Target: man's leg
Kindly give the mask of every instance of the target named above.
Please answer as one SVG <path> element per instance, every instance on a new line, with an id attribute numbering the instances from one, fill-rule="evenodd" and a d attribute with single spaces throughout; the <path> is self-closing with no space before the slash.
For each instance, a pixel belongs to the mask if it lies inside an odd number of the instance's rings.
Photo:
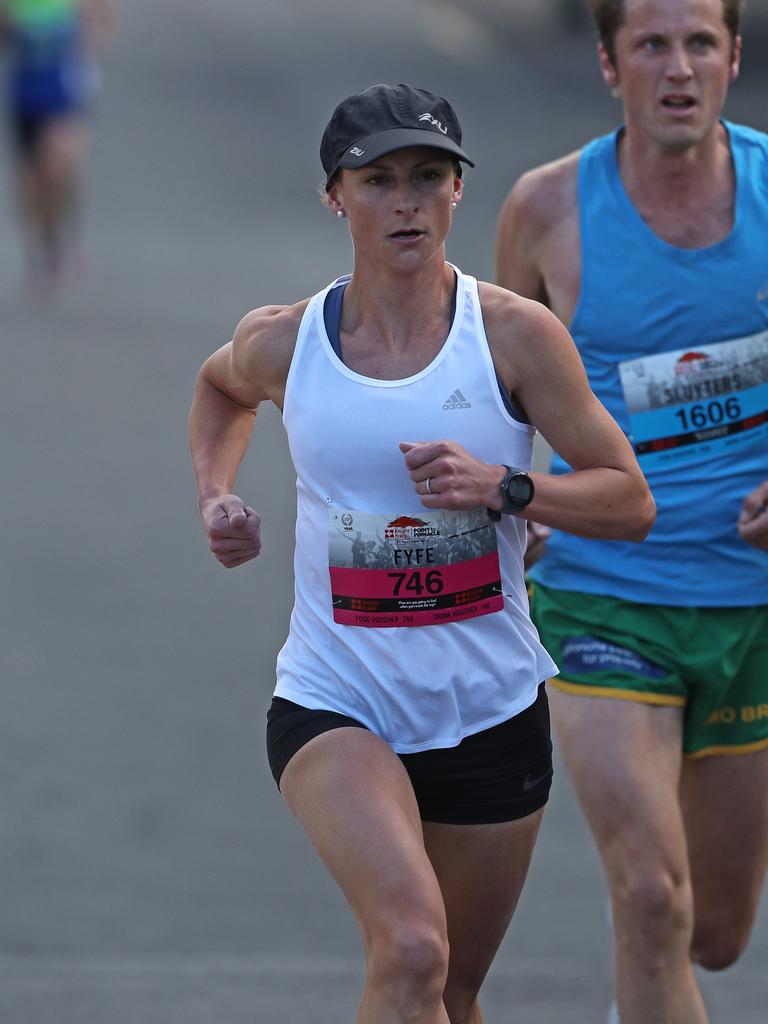
<path id="1" fill-rule="evenodd" d="M 756 753 L 712 756 L 684 761 L 680 790 L 688 847 L 694 898 L 695 918 L 692 946 L 692 958 L 708 970 L 724 969 L 734 963 L 746 946 L 755 918 L 768 860 L 768 749 Z"/>
<path id="2" fill-rule="evenodd" d="M 459 825 L 424 823 L 424 835 L 427 850 L 441 888 L 446 909 L 450 955 L 444 1002 L 451 1024 L 482 1024 L 483 1020 L 478 1000 L 478 992 L 506 931 L 518 901 L 527 873 L 543 813 L 542 809 L 521 819 L 497 824 Z"/>
<path id="3" fill-rule="evenodd" d="M 708 1020 L 690 961 L 693 911 L 685 834 L 678 795 L 681 761 L 682 710 L 615 698 L 580 697 L 550 689 L 550 708 L 563 756 L 604 864 L 613 903 L 615 986 L 621 1024 L 704 1024 Z"/>
<path id="4" fill-rule="evenodd" d="M 369 965 L 357 1024 L 450 1024 L 442 1001 L 448 967 L 448 944 L 445 911 L 438 881 L 425 851 L 421 822 L 411 783 L 401 762 L 386 743 L 365 729 L 340 727 L 316 736 L 291 758 L 281 777 L 280 788 L 288 804 L 350 904 L 362 933 Z"/>

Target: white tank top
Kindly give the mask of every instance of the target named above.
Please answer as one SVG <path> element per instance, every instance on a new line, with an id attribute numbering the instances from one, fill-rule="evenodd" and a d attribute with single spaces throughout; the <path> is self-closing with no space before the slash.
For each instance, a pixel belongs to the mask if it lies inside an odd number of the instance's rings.
<path id="1" fill-rule="evenodd" d="M 297 477 L 295 600 L 288 637 L 278 657 L 276 695 L 309 708 L 336 711 L 357 719 L 402 753 L 456 745 L 465 737 L 516 715 L 535 700 L 539 683 L 557 672 L 530 620 L 523 571 L 525 521 L 509 515 L 494 525 L 483 508 L 464 513 L 425 509 L 416 494 L 397 442 L 453 439 L 482 461 L 530 468 L 535 429 L 512 418 L 504 407 L 484 329 L 475 279 L 457 272 L 456 310 L 449 335 L 433 361 L 419 373 L 397 381 L 364 377 L 344 365 L 332 348 L 323 320 L 326 294 L 349 279 L 340 279 L 311 299 L 301 322 L 286 387 L 283 417 Z"/>

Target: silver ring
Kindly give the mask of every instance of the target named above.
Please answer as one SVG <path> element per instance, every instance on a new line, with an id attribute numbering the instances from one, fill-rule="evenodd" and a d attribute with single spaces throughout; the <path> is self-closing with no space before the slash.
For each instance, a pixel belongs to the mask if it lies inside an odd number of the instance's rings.
<path id="1" fill-rule="evenodd" d="M 431 484 L 431 477 L 427 477 L 426 482 L 427 491 L 430 495 L 431 494 L 435 493 L 432 491 Z"/>

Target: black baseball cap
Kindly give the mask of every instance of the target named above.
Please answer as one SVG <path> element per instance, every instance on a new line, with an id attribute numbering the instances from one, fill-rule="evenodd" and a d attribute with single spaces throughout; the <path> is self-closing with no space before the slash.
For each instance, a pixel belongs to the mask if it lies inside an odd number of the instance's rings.
<path id="1" fill-rule="evenodd" d="M 381 84 L 372 86 L 343 100 L 336 108 L 324 132 L 320 149 L 321 161 L 327 176 L 326 189 L 335 173 L 342 168 L 354 169 L 368 165 L 386 153 L 413 146 L 427 146 L 441 150 L 470 165 L 475 165 L 461 148 L 462 132 L 457 116 L 448 101 L 427 91 L 402 83 L 395 86 Z"/>

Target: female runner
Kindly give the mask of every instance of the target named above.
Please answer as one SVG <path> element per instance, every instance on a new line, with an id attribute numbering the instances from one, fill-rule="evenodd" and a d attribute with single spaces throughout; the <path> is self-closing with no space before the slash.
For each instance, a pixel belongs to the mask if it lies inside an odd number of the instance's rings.
<path id="1" fill-rule="evenodd" d="M 260 554 L 260 519 L 233 491 L 258 404 L 269 399 L 282 410 L 297 478 L 296 593 L 288 638 L 277 660 L 277 686 L 267 725 L 269 759 L 280 790 L 347 899 L 360 927 L 368 964 L 358 1024 L 481 1024 L 478 991 L 511 919 L 526 875 L 552 777 L 551 750 L 544 680 L 556 671 L 530 622 L 522 574 L 527 519 L 590 537 L 642 540 L 654 520 L 654 505 L 626 438 L 591 393 L 568 332 L 543 306 L 465 275 L 444 260 L 452 212 L 462 199 L 461 163 L 468 163 L 456 115 L 447 100 L 403 84 L 375 86 L 342 101 L 331 118 L 321 144 L 329 210 L 349 224 L 354 250 L 354 272 L 294 306 L 266 306 L 246 314 L 231 342 L 212 355 L 201 369 L 191 415 L 191 444 L 203 520 L 214 555 L 229 568 Z M 529 472 L 536 427 L 574 469 L 558 478 Z"/>

